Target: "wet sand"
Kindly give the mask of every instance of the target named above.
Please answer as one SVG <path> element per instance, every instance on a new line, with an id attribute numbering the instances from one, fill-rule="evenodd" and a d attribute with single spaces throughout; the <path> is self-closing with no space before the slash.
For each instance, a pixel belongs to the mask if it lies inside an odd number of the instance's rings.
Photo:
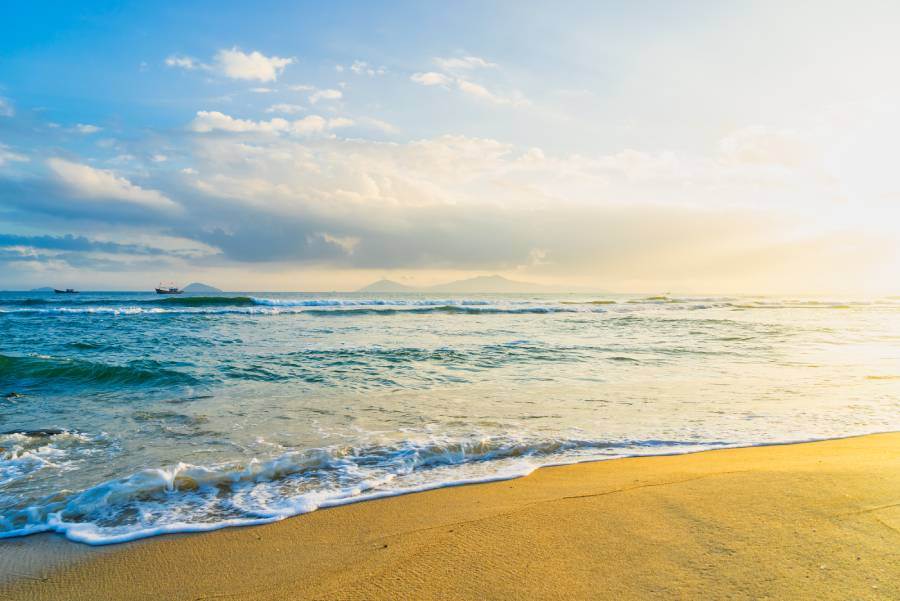
<path id="1" fill-rule="evenodd" d="M 0 599 L 292 600 L 299 599 L 900 599 L 900 434 L 894 433 L 812 443 L 704 452 L 690 455 L 626 459 L 541 469 L 525 479 L 456 487 L 327 509 L 264 526 L 226 529 L 202 534 L 168 536 L 95 549 L 45 535 L 0 542 Z"/>

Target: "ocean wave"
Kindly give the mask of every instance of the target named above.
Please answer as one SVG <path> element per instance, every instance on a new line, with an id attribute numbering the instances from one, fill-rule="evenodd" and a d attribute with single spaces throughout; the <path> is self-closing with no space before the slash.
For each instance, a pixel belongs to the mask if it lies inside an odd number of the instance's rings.
<path id="1" fill-rule="evenodd" d="M 587 307 L 581 308 L 552 305 L 506 306 L 474 306 L 452 305 L 433 306 L 405 308 L 390 308 L 384 309 L 368 308 L 312 309 L 304 311 L 304 313 L 316 315 L 386 315 L 409 314 L 429 314 L 434 313 L 482 315 L 487 314 L 542 314 L 589 312 L 601 313 L 604 309 Z"/>
<path id="2" fill-rule="evenodd" d="M 477 299 L 449 299 L 445 300 L 425 299 L 287 299 L 251 297 L 253 303 L 264 306 L 285 307 L 350 307 L 383 306 L 402 307 L 406 306 L 419 307 L 442 306 L 479 306 L 495 304 L 493 301 Z"/>
<path id="3" fill-rule="evenodd" d="M 187 311 L 174 311 L 161 308 L 149 308 L 137 306 L 63 306 L 61 307 L 0 309 L 0 314 L 31 315 L 57 315 L 76 314 L 80 315 L 87 314 L 112 315 L 136 315 L 159 314 L 185 312 Z"/>
<path id="4" fill-rule="evenodd" d="M 586 301 L 560 301 L 561 304 L 568 305 L 614 305 L 619 303 L 614 300 L 588 300 Z"/>
<path id="5" fill-rule="evenodd" d="M 245 306 L 255 304 L 251 297 L 243 296 L 170 296 L 162 298 L 119 298 L 115 296 L 104 298 L 56 298 L 50 299 L 36 298 L 14 299 L 0 299 L 0 306 L 11 306 L 38 307 L 45 306 L 62 308 L 67 307 L 77 307 L 95 305 L 120 306 L 128 305 L 141 306 Z"/>
<path id="6" fill-rule="evenodd" d="M 736 309 L 824 309 L 841 310 L 850 309 L 860 306 L 869 306 L 869 304 L 834 303 L 814 302 L 756 302 L 752 303 L 732 303 L 730 306 Z"/>
<path id="7" fill-rule="evenodd" d="M 185 373 L 164 368 L 154 361 L 149 360 L 136 362 L 126 365 L 115 365 L 75 359 L 40 356 L 16 356 L 0 355 L 0 380 L 10 386 L 25 388 L 38 385 L 58 385 L 89 384 L 93 386 L 132 386 L 148 384 L 167 385 L 187 385 L 197 383 L 196 379 Z"/>
<path id="8" fill-rule="evenodd" d="M 461 439 L 437 438 L 379 446 L 338 446 L 300 451 L 291 451 L 269 459 L 207 466 L 181 463 L 172 466 L 143 470 L 120 479 L 107 481 L 78 492 L 33 499 L 4 509 L 0 517 L 0 539 L 42 532 L 58 532 L 75 541 L 91 544 L 118 543 L 165 533 L 202 531 L 231 526 L 265 523 L 335 505 L 465 483 L 507 479 L 522 476 L 543 465 L 642 454 L 672 453 L 729 446 L 724 440 L 707 442 L 654 440 L 614 442 L 570 439 L 546 440 L 475 436 Z"/>
<path id="9" fill-rule="evenodd" d="M 604 308 L 593 306 L 576 307 L 572 306 L 552 305 L 493 306 L 453 304 L 451 305 L 387 305 L 381 306 L 299 305 L 229 307 L 189 306 L 174 308 L 129 306 L 104 306 L 0 309 L 0 314 L 43 315 L 91 314 L 124 316 L 143 315 L 268 315 L 303 314 L 316 316 L 387 315 L 443 313 L 450 314 L 539 314 L 590 312 L 596 313 L 605 312 Z"/>
<path id="10" fill-rule="evenodd" d="M 224 365 L 220 367 L 221 377 L 229 379 L 274 382 L 302 381 L 328 386 L 350 387 L 358 390 L 403 387 L 427 387 L 439 381 L 458 383 L 465 380 L 464 371 L 469 373 L 515 365 L 603 360 L 598 354 L 612 349 L 592 346 L 548 345 L 537 343 L 495 344 L 455 348 L 393 347 L 372 346 L 331 348 L 310 348 L 268 356 L 258 365 Z M 352 382 L 348 375 L 348 369 L 353 371 Z M 609 360 L 617 360 L 614 356 L 605 358 Z"/>
<path id="11" fill-rule="evenodd" d="M 250 306 L 258 303 L 252 297 L 242 296 L 229 297 L 223 296 L 173 296 L 160 299 L 145 301 L 148 304 L 164 306 L 194 307 L 241 306 Z"/>
<path id="12" fill-rule="evenodd" d="M 92 438 L 82 433 L 59 429 L 46 429 L 42 430 L 18 431 L 0 433 L 0 488 L 31 476 L 37 472 L 47 469 L 63 470 L 72 468 L 74 463 L 79 459 L 92 455 L 97 442 L 102 441 L 104 437 Z"/>
<path id="13" fill-rule="evenodd" d="M 672 298 L 666 295 L 657 295 L 655 296 L 651 296 L 638 299 L 634 299 L 627 301 L 630 303 L 665 303 L 684 302 L 678 299 Z"/>
<path id="14" fill-rule="evenodd" d="M 618 300 L 606 299 L 562 300 L 459 298 L 288 298 L 257 296 L 176 296 L 161 298 L 130 298 L 111 295 L 107 298 L 0 299 L 0 315 L 86 315 L 141 316 L 195 314 L 202 315 L 275 315 L 299 313 L 314 315 L 394 315 L 404 313 L 513 314 L 534 314 L 580 312 L 646 313 L 713 310 L 718 309 L 748 310 L 753 309 L 822 309 L 841 310 L 872 307 L 879 308 L 899 308 L 900 303 L 890 300 L 846 301 L 822 299 L 776 299 L 690 296 L 684 297 L 656 296 Z"/>
<path id="15" fill-rule="evenodd" d="M 406 306 L 419 307 L 452 305 L 467 306 L 474 306 L 495 304 L 494 301 L 479 299 L 377 299 L 303 298 L 278 298 L 243 296 L 168 296 L 163 298 L 81 298 L 47 299 L 37 298 L 15 299 L 0 299 L 0 306 L 71 308 L 91 306 L 118 307 L 146 307 L 150 306 L 169 307 L 238 307 L 255 306 L 278 307 L 342 307 L 391 306 L 402 307 Z"/>

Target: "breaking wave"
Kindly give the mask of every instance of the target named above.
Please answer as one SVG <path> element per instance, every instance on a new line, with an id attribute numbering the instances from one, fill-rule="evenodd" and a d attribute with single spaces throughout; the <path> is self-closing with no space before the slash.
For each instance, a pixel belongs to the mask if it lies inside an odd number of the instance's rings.
<path id="1" fill-rule="evenodd" d="M 685 452 L 732 445 L 724 441 L 707 442 L 656 440 L 619 442 L 580 440 L 526 440 L 510 437 L 440 438 L 382 446 L 337 446 L 288 452 L 269 459 L 204 466 L 184 463 L 139 471 L 123 478 L 103 482 L 81 491 L 29 500 L 7 508 L 0 515 L 0 539 L 42 532 L 58 532 L 75 541 L 91 544 L 118 543 L 165 533 L 205 531 L 230 526 L 267 523 L 330 506 L 460 484 L 507 479 L 523 476 L 544 465 L 635 455 Z M 26 454 L 18 451 L 21 462 Z"/>
<path id="2" fill-rule="evenodd" d="M 37 298 L 0 300 L 0 315 L 87 315 L 142 316 L 191 314 L 204 315 L 266 315 L 299 314 L 327 316 L 354 315 L 390 315 L 444 313 L 481 315 L 486 314 L 540 314 L 590 312 L 596 313 L 611 312 L 628 314 L 637 311 L 677 311 L 715 309 L 742 311 L 758 309 L 814 310 L 819 309 L 852 309 L 869 307 L 900 308 L 900 303 L 890 299 L 873 301 L 838 301 L 771 299 L 741 299 L 725 297 L 685 297 L 653 296 L 620 300 L 602 299 L 570 300 L 518 300 L 406 298 L 281 298 L 246 296 L 174 296 L 163 298 L 138 299 L 118 298 L 93 299 L 88 298 L 54 300 Z"/>
<path id="3" fill-rule="evenodd" d="M 37 472 L 46 469 L 64 470 L 73 468 L 78 460 L 91 456 L 100 444 L 105 442 L 104 436 L 93 438 L 82 433 L 59 429 L 43 429 L 45 430 L 16 431 L 0 433 L 0 487 L 28 477 Z"/>
<path id="4" fill-rule="evenodd" d="M 119 316 L 138 315 L 178 315 L 182 314 L 211 315 L 226 315 L 230 314 L 261 315 L 300 314 L 324 316 L 357 315 L 388 315 L 441 313 L 452 314 L 541 314 L 587 312 L 604 312 L 600 307 L 586 305 L 581 307 L 550 305 L 497 306 L 474 304 L 407 305 L 395 305 L 383 303 L 369 305 L 349 304 L 255 304 L 251 306 L 219 306 L 202 305 L 178 307 L 103 306 L 2 309 L 0 313 L 15 314 L 53 314 L 57 315 L 78 314 L 115 315 Z"/>

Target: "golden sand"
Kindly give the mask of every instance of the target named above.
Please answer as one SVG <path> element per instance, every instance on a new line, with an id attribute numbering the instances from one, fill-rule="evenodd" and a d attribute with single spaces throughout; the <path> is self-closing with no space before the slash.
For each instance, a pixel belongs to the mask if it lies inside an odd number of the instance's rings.
<path id="1" fill-rule="evenodd" d="M 163 537 L 96 550 L 81 546 L 64 561 L 15 563 L 10 557 L 58 556 L 60 542 L 37 537 L 0 543 L 0 572 L 19 571 L 0 591 L 1 599 L 114 600 L 477 599 L 900 599 L 900 434 L 886 434 L 815 443 L 716 451 L 680 456 L 627 459 L 542 469 L 520 480 L 444 489 L 323 510 L 267 526 L 227 529 L 209 533 Z"/>

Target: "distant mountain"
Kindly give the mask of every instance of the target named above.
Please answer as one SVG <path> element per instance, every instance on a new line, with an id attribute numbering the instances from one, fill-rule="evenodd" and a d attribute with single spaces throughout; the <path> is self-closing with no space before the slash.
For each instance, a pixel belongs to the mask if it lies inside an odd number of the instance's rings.
<path id="1" fill-rule="evenodd" d="M 418 288 L 412 287 L 386 279 L 382 279 L 373 283 L 358 290 L 358 292 L 385 292 L 389 293 L 400 292 L 414 292 L 419 290 Z"/>
<path id="2" fill-rule="evenodd" d="M 53 292 L 55 288 L 49 287 L 38 287 L 40 288 L 35 288 L 30 290 L 30 292 Z"/>
<path id="3" fill-rule="evenodd" d="M 480 276 L 427 287 L 412 287 L 389 280 L 383 279 L 359 290 L 359 292 L 430 292 L 453 293 L 520 293 L 548 291 L 547 287 L 536 284 L 511 280 L 498 275 Z"/>
<path id="4" fill-rule="evenodd" d="M 436 292 L 465 293 L 515 293 L 538 292 L 546 290 L 546 287 L 532 283 L 511 280 L 498 275 L 479 276 L 429 287 L 425 290 Z"/>
<path id="5" fill-rule="evenodd" d="M 200 283 L 195 282 L 185 286 L 184 291 L 191 293 L 218 293 L 223 291 L 215 287 Z"/>

